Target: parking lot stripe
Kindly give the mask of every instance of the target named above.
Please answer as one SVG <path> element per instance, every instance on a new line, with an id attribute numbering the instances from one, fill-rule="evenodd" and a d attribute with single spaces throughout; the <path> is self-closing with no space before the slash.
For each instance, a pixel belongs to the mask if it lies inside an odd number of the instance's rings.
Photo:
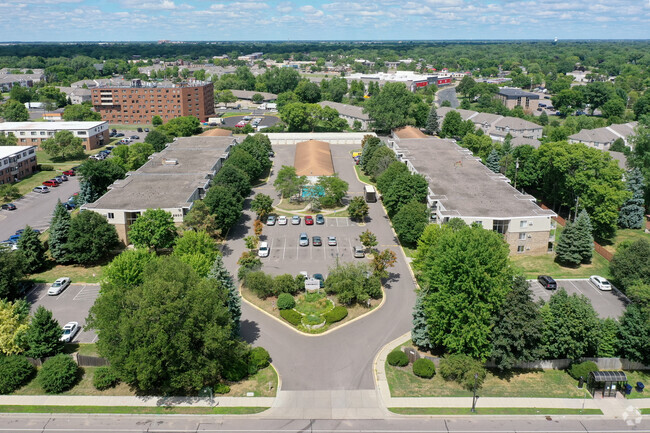
<path id="1" fill-rule="evenodd" d="M 284 239 L 284 243 L 283 247 L 282 258 L 284 262 L 286 250 L 286 238 L 287 237 L 283 238 Z"/>

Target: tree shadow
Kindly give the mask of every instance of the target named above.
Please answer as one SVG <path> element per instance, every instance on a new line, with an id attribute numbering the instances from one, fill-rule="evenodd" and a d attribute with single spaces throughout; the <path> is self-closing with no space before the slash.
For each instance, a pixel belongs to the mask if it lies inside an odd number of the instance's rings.
<path id="1" fill-rule="evenodd" d="M 221 246 L 221 252 L 223 257 L 226 257 L 231 255 L 234 251 L 227 243 L 223 243 Z"/>
<path id="2" fill-rule="evenodd" d="M 399 281 L 401 274 L 398 272 L 389 272 L 388 277 L 384 282 L 384 288 L 388 290 L 392 289 L 392 285 L 391 283 Z"/>
<path id="3" fill-rule="evenodd" d="M 256 322 L 248 320 L 242 320 L 240 323 L 240 335 L 247 343 L 252 344 L 259 338 L 260 334 L 260 330 L 259 326 Z"/>

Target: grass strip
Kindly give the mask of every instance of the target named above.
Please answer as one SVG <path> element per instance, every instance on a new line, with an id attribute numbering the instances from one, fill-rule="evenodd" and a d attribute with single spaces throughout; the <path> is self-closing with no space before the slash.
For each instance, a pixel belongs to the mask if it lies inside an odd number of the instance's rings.
<path id="1" fill-rule="evenodd" d="M 462 407 L 436 407 L 412 408 L 407 407 L 403 408 L 389 408 L 390 412 L 403 415 L 575 415 L 583 414 L 588 415 L 602 415 L 601 409 L 590 409 L 554 408 L 529 408 L 525 407 L 519 408 L 513 407 L 497 408 L 477 408 L 475 413 L 471 412 L 470 408 Z"/>
<path id="2" fill-rule="evenodd" d="M 103 413 L 116 414 L 197 414 L 230 414 L 234 415 L 255 414 L 265 411 L 269 407 L 171 407 L 165 406 L 157 407 L 135 406 L 69 406 L 47 405 L 0 405 L 0 413 L 58 413 L 81 414 Z"/>
<path id="3" fill-rule="evenodd" d="M 650 415 L 650 408 L 642 408 L 644 409 L 640 409 L 640 413 L 643 415 Z"/>

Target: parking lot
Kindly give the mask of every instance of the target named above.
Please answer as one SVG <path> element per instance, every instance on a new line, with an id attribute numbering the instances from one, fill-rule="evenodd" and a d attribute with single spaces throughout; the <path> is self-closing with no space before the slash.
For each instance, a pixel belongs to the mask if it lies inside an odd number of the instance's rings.
<path id="1" fill-rule="evenodd" d="M 54 317 L 62 327 L 71 320 L 79 323 L 81 330 L 75 337 L 73 341 L 77 343 L 93 343 L 96 339 L 96 334 L 91 331 L 84 331 L 83 327 L 90 308 L 94 303 L 99 293 L 100 288 L 99 284 L 75 284 L 73 283 L 57 296 L 48 296 L 47 293 L 50 284 L 37 284 L 33 290 L 27 294 L 27 299 L 31 306 L 32 313 L 40 306 L 52 311 Z"/>
<path id="2" fill-rule="evenodd" d="M 264 270 L 275 275 L 287 273 L 294 275 L 301 271 L 305 271 L 310 274 L 319 273 L 326 275 L 329 269 L 335 266 L 338 258 L 342 263 L 357 260 L 364 260 L 353 258 L 353 246 L 361 246 L 358 237 L 365 228 L 346 218 L 336 217 L 326 218 L 324 225 L 304 225 L 304 218 L 299 225 L 292 225 L 290 222 L 286 225 L 265 226 L 260 240 L 268 242 L 270 250 L 268 257 L 261 258 Z M 299 234 L 305 232 L 309 238 L 309 246 L 299 246 Z M 313 236 L 321 236 L 322 246 L 313 246 Z M 328 236 L 336 236 L 337 246 L 328 246 Z"/>
<path id="3" fill-rule="evenodd" d="M 575 293 L 585 295 L 591 302 L 598 315 L 602 318 L 617 318 L 621 317 L 625 309 L 627 300 L 615 290 L 609 291 L 602 291 L 597 288 L 587 279 L 581 279 L 579 280 L 556 280 L 559 288 L 564 288 L 569 295 Z M 537 280 L 530 280 L 531 290 L 536 298 L 548 301 L 555 290 L 545 290 Z"/>
<path id="4" fill-rule="evenodd" d="M 275 116 L 253 115 L 247 115 L 252 118 L 251 120 L 255 118 L 260 118 L 262 119 L 258 126 L 265 126 L 269 127 L 274 125 L 281 121 L 280 120 L 279 117 Z M 243 120 L 245 116 L 232 116 L 223 119 L 225 123 L 220 126 L 230 127 L 235 127 L 238 122 Z M 245 122 L 250 123 L 249 120 Z"/>

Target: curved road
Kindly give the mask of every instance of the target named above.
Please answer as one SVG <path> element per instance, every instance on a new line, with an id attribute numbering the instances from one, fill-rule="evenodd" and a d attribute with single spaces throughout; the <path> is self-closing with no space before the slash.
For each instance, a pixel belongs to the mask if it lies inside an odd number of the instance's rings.
<path id="1" fill-rule="evenodd" d="M 410 330 L 412 309 L 415 301 L 414 283 L 403 254 L 394 247 L 398 260 L 385 287 L 386 298 L 383 306 L 374 312 L 358 320 L 324 335 L 312 336 L 301 334 L 242 301 L 242 334 L 246 340 L 255 345 L 263 346 L 268 350 L 281 377 L 283 390 L 338 390 L 375 389 L 372 365 L 375 356 L 384 345 Z M 231 231 L 227 245 L 224 250 L 224 263 L 234 276 L 237 272 L 236 262 L 244 248 L 244 237 L 252 233 L 251 221 L 256 217 L 249 209 L 250 198 L 245 205 L 244 217 Z M 331 145 L 335 167 L 341 177 L 348 182 L 350 195 L 362 194 L 363 184 L 357 179 L 349 151 L 356 147 L 345 145 Z M 380 204 L 370 204 L 370 216 L 379 245 L 396 245 L 397 241 L 390 230 L 389 220 Z M 274 172 L 267 183 L 255 189 L 255 193 L 262 192 L 279 200 L 272 186 L 279 165 L 293 162 L 294 145 L 279 145 L 274 147 L 276 154 Z"/>
<path id="2" fill-rule="evenodd" d="M 451 108 L 456 108 L 460 106 L 460 102 L 458 100 L 455 86 L 453 87 L 448 87 L 438 90 L 436 95 L 437 99 L 436 101 L 440 107 L 443 101 L 449 101 L 451 105 Z"/>

